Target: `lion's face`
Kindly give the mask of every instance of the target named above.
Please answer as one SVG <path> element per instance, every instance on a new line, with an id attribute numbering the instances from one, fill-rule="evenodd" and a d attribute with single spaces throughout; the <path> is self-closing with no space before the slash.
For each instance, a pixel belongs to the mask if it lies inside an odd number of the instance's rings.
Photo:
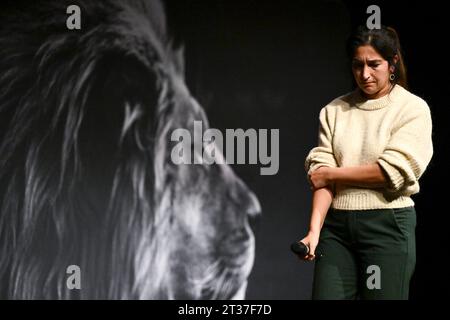
<path id="1" fill-rule="evenodd" d="M 248 222 L 261 211 L 256 197 L 234 173 L 228 165 L 175 165 L 170 156 L 174 142 L 169 138 L 174 129 L 185 128 L 193 134 L 193 121 L 202 121 L 204 129 L 208 128 L 206 114 L 189 92 L 183 78 L 182 58 L 170 49 L 165 31 L 164 13 L 159 1 L 77 1 L 84 15 L 84 29 L 78 32 L 62 31 L 67 16 L 57 14 L 73 1 L 50 0 L 30 8 L 26 6 L 21 10 L 3 11 L 0 16 L 6 27 L 0 30 L 0 46 L 9 49 L 0 59 L 0 120 L 3 126 L 0 135 L 0 239 L 9 239 L 0 241 L 0 296 L 8 298 L 59 298 L 224 299 L 244 297 L 247 279 L 254 260 L 254 236 Z M 66 267 L 75 264 L 81 269 L 81 291 L 68 291 Z"/>
<path id="2" fill-rule="evenodd" d="M 187 128 L 194 138 L 193 121 L 202 121 L 204 129 L 208 129 L 208 122 L 202 109 L 190 95 L 183 82 L 177 82 L 172 89 L 176 91 L 174 98 L 176 102 L 170 119 L 161 119 L 166 125 L 162 131 L 157 149 L 164 153 L 156 163 L 156 167 L 164 173 L 162 179 L 173 182 L 161 195 L 159 212 L 166 216 L 168 210 L 172 218 L 168 223 L 167 234 L 162 236 L 170 246 L 168 281 L 173 288 L 174 298 L 217 298 L 224 299 L 244 297 L 247 278 L 252 268 L 254 256 L 254 236 L 249 225 L 249 218 L 254 218 L 260 211 L 259 204 L 255 196 L 235 174 L 228 165 L 186 164 L 176 165 L 172 163 L 169 156 L 174 143 L 170 141 L 170 133 L 177 128 Z M 192 157 L 203 157 L 197 154 L 192 150 Z"/>

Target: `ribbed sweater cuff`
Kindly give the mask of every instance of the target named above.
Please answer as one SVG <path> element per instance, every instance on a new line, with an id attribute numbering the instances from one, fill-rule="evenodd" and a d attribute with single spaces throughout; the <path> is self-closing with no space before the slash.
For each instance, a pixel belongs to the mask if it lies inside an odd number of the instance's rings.
<path id="1" fill-rule="evenodd" d="M 388 177 L 390 188 L 393 191 L 397 191 L 401 189 L 404 184 L 404 178 L 398 170 L 386 161 L 380 158 L 377 161 Z"/>
<path id="2" fill-rule="evenodd" d="M 309 170 L 308 168 L 307 174 L 309 174 L 316 170 L 320 167 L 333 167 L 335 166 L 325 163 L 315 163 L 311 165 L 310 164 Z"/>

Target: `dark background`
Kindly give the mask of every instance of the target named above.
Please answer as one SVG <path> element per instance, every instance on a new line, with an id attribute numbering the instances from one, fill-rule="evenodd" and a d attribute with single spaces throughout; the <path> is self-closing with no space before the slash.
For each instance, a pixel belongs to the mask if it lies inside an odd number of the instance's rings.
<path id="1" fill-rule="evenodd" d="M 448 193 L 444 184 L 448 175 L 448 159 L 445 150 L 449 127 L 446 122 L 448 104 L 443 102 L 448 84 L 448 59 L 444 45 L 447 41 L 444 11 L 439 2 L 427 2 L 347 1 L 282 1 L 250 0 L 236 1 L 214 0 L 167 0 L 166 4 L 169 25 L 176 45 L 184 44 L 186 63 L 186 79 L 190 90 L 207 112 L 211 127 L 220 129 L 223 133 L 226 128 L 280 129 L 280 167 L 277 176 L 263 176 L 259 175 L 260 165 L 233 165 L 234 169 L 257 195 L 262 205 L 263 213 L 256 231 L 256 257 L 248 288 L 247 299 L 310 299 L 313 264 L 300 261 L 289 252 L 289 243 L 304 237 L 309 221 L 311 194 L 306 181 L 303 164 L 308 151 L 317 144 L 318 116 L 320 109 L 334 98 L 353 89 L 351 76 L 345 54 L 344 43 L 351 29 L 367 20 L 366 8 L 373 3 L 381 7 L 381 23 L 394 27 L 399 34 L 409 75 L 409 90 L 428 101 L 433 117 L 434 156 L 421 181 L 421 192 L 413 196 L 418 217 L 417 236 L 417 266 L 411 285 L 410 299 L 442 299 L 450 287 L 446 264 L 448 259 L 449 221 L 446 200 Z"/>

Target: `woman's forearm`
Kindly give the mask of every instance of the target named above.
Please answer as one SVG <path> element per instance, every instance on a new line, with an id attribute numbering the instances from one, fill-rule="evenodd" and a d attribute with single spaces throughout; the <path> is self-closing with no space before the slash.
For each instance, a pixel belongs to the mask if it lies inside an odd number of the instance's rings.
<path id="1" fill-rule="evenodd" d="M 329 187 L 325 187 L 323 188 L 315 189 L 313 192 L 312 205 L 310 225 L 309 231 L 319 234 L 333 198 L 333 193 Z"/>
<path id="2" fill-rule="evenodd" d="M 374 188 L 379 187 L 385 187 L 387 183 L 386 177 L 381 168 L 378 164 L 371 164 L 369 165 L 364 165 L 352 167 L 342 167 L 330 168 L 330 179 L 332 182 L 362 187 Z"/>

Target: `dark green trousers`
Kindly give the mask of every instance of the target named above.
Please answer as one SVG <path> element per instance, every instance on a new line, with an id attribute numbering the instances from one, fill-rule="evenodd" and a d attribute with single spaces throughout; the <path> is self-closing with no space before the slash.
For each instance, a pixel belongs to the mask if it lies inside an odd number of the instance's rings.
<path id="1" fill-rule="evenodd" d="M 414 271 L 416 262 L 415 247 L 416 212 L 414 207 L 391 209 L 355 210 L 339 210 L 330 208 L 325 219 L 317 249 L 322 255 L 315 261 L 312 299 L 408 299 L 409 291 L 409 282 Z"/>

